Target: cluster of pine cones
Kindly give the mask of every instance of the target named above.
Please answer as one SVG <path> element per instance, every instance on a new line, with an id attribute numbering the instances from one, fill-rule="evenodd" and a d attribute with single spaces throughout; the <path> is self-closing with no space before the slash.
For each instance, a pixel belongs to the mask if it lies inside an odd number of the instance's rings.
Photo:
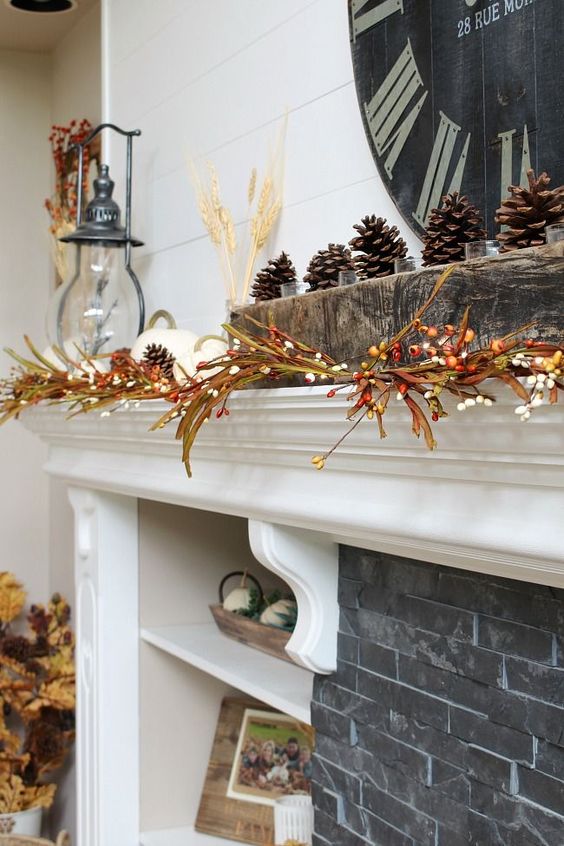
<path id="1" fill-rule="evenodd" d="M 394 261 L 406 257 L 407 247 L 397 228 L 388 224 L 385 218 L 367 214 L 354 228 L 358 234 L 347 245 L 332 243 L 315 254 L 310 261 L 304 280 L 309 286 L 307 293 L 339 286 L 339 273 L 353 271 L 361 280 L 384 277 L 394 273 Z M 545 172 L 536 178 L 533 170 L 528 170 L 528 187 L 509 186 L 509 195 L 496 212 L 496 222 L 504 228 L 497 237 L 501 245 L 500 252 L 506 252 L 521 248 L 538 246 L 546 242 L 546 226 L 564 221 L 564 186 L 549 190 L 550 179 Z M 475 241 L 485 240 L 487 236 L 480 213 L 467 197 L 455 192 L 443 196 L 441 206 L 431 211 L 425 235 L 422 254 L 424 266 L 444 265 L 465 260 L 465 244 Z M 256 301 L 280 298 L 283 284 L 297 281 L 296 271 L 288 255 L 283 252 L 258 273 L 251 292 Z"/>

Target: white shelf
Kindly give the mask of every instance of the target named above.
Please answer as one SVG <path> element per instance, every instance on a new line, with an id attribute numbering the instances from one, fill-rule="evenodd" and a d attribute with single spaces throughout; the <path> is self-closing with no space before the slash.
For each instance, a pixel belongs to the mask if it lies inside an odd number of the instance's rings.
<path id="1" fill-rule="evenodd" d="M 312 697 L 313 673 L 290 663 L 270 656 L 224 636 L 213 623 L 171 626 L 140 630 L 141 639 L 261 701 L 306 723 L 310 723 L 310 705 Z"/>
<path id="2" fill-rule="evenodd" d="M 229 840 L 211 835 L 201 833 L 196 831 L 193 826 L 188 827 L 178 828 L 143 833 L 140 840 L 141 846 L 236 846 L 236 841 Z M 241 846 L 241 842 L 237 841 L 237 846 Z"/>

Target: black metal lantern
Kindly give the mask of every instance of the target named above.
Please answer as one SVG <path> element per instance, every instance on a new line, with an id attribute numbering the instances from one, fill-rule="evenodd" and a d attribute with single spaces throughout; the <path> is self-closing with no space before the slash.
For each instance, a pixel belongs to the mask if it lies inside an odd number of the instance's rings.
<path id="1" fill-rule="evenodd" d="M 139 130 L 125 131 L 112 124 L 105 123 L 97 127 L 76 147 L 78 154 L 77 223 L 75 231 L 59 240 L 76 246 L 73 276 L 59 289 L 48 319 L 48 330 L 51 341 L 72 355 L 78 347 L 88 357 L 131 346 L 135 338 L 143 331 L 145 316 L 144 298 L 139 281 L 131 266 L 131 249 L 143 243 L 131 235 L 131 207 L 132 145 L 133 137 L 141 134 Z M 106 127 L 127 138 L 125 226 L 121 226 L 121 209 L 112 197 L 114 186 L 107 165 L 101 165 L 94 183 L 94 196 L 83 213 L 83 189 L 84 149 Z"/>

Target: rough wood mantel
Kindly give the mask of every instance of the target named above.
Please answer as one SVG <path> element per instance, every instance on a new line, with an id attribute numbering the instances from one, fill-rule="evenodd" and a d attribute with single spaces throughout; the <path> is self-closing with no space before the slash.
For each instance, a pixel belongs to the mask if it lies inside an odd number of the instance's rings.
<path id="1" fill-rule="evenodd" d="M 460 263 L 427 313 L 426 323 L 457 323 L 467 305 L 471 306 L 471 324 L 476 330 L 478 343 L 487 344 L 494 337 L 500 337 L 530 321 L 537 321 L 538 327 L 527 332 L 532 337 L 541 337 L 550 343 L 564 338 L 563 292 L 564 288 L 564 242 L 539 248 L 522 250 L 494 258 L 480 259 Z M 443 267 L 421 270 L 358 283 L 350 286 L 252 305 L 237 313 L 236 323 L 247 313 L 257 320 L 268 324 L 269 314 L 280 329 L 327 352 L 338 360 L 346 360 L 362 354 L 375 341 L 389 338 L 410 320 L 429 295 Z"/>

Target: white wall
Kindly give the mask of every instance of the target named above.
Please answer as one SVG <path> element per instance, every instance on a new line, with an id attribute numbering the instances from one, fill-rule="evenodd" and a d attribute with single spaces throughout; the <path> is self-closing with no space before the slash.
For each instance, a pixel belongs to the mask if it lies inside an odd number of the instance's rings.
<path id="1" fill-rule="evenodd" d="M 287 249 L 302 274 L 311 255 L 331 241 L 346 242 L 355 234 L 351 228 L 365 213 L 379 213 L 399 225 L 415 250 L 417 245 L 382 186 L 364 134 L 354 86 L 345 0 L 161 0 L 102 0 L 105 18 L 107 117 L 127 127 L 138 126 L 144 132 L 135 149 L 135 231 L 147 244 L 138 254 L 137 266 L 146 294 L 149 312 L 161 306 L 172 311 L 180 324 L 200 332 L 213 331 L 224 318 L 225 296 L 215 254 L 197 214 L 186 166 L 186 154 L 209 157 L 217 165 L 227 205 L 232 206 L 237 220 L 244 219 L 246 187 L 251 167 L 264 164 L 268 143 L 276 136 L 278 120 L 289 109 L 284 210 L 268 255 Z M 112 144 L 112 162 L 115 172 L 121 163 L 122 148 Z"/>
<path id="2" fill-rule="evenodd" d="M 100 9 L 98 4 L 79 20 L 75 27 L 59 43 L 52 54 L 51 119 L 52 124 L 66 125 L 73 119 L 88 118 L 94 127 L 101 121 L 101 32 Z M 74 592 L 73 569 L 73 517 L 66 491 L 66 484 L 53 479 L 49 481 L 50 497 L 50 580 L 51 588 L 72 597 Z M 51 167 L 51 178 L 55 177 Z"/>
<path id="3" fill-rule="evenodd" d="M 86 14 L 57 46 L 52 54 L 51 99 L 51 123 L 66 125 L 73 119 L 88 118 L 95 127 L 101 120 L 101 26 L 99 5 Z M 68 500 L 66 484 L 56 479 L 49 479 L 50 575 L 51 591 L 59 591 L 72 599 L 74 595 L 73 538 L 74 527 L 73 514 Z M 63 827 L 71 833 L 71 842 L 76 843 L 76 813 L 75 772 L 72 757 L 59 777 L 59 789 L 54 807 L 50 813 L 50 830 L 53 838 Z"/>
<path id="4" fill-rule="evenodd" d="M 46 213 L 42 203 L 49 193 L 50 175 L 50 157 L 47 143 L 41 146 L 40 139 L 48 137 L 50 118 L 50 62 L 48 56 L 0 50 L 0 151 L 2 194 L 0 212 L 0 347 L 9 346 L 23 352 L 23 334 L 27 333 L 39 344 L 45 343 L 44 318 L 49 292 L 49 260 Z M 48 595 L 49 560 L 47 510 L 48 484 L 41 468 L 47 452 L 37 439 L 16 422 L 11 422 L 0 430 L 0 533 L 1 543 L 0 570 L 12 570 L 25 585 L 31 601 L 44 601 Z M 1 353 L 1 374 L 7 373 L 10 365 L 8 357 Z"/>

